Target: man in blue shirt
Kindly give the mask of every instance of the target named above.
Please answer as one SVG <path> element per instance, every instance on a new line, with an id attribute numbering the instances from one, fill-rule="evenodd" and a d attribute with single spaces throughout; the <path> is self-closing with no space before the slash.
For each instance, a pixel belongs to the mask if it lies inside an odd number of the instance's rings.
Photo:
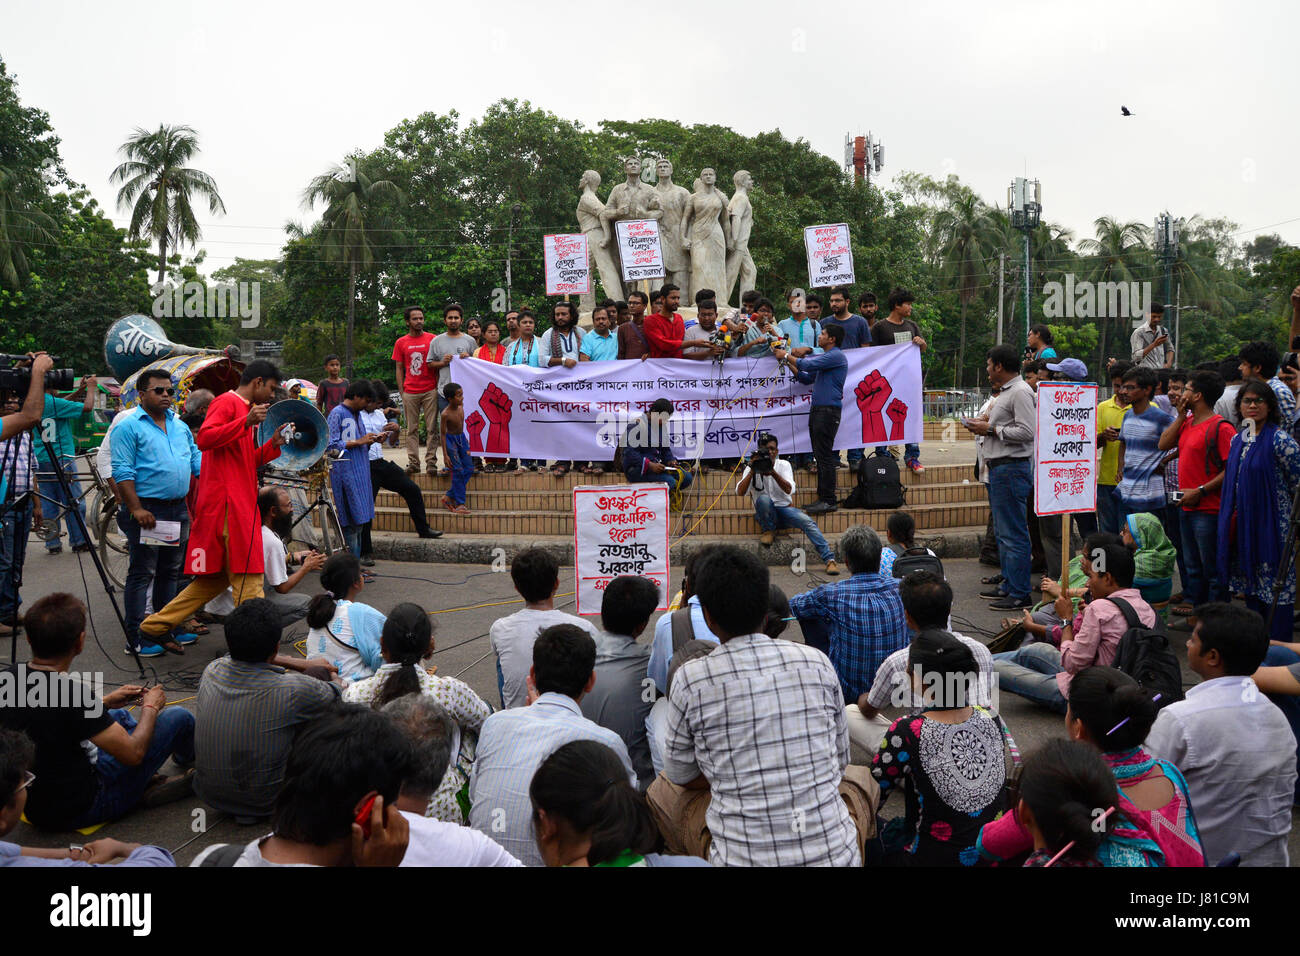
<path id="1" fill-rule="evenodd" d="M 774 348 L 773 352 L 779 363 L 788 364 L 796 373 L 799 381 L 813 386 L 808 425 L 818 470 L 818 501 L 808 507 L 807 514 L 820 514 L 837 510 L 836 485 L 836 470 L 838 459 L 833 444 L 840 422 L 843 388 L 847 372 L 847 361 L 840 346 L 844 339 L 844 329 L 837 325 L 825 324 L 818 342 L 822 354 L 795 359 L 783 348 Z"/>
<path id="2" fill-rule="evenodd" d="M 124 594 L 125 613 L 129 640 L 140 657 L 157 657 L 168 651 L 182 654 L 181 646 L 198 640 L 193 633 L 174 632 L 161 641 L 143 640 L 138 629 L 145 616 L 146 596 L 152 582 L 152 607 L 164 608 L 177 594 L 188 539 L 189 519 L 186 500 L 192 476 L 198 476 L 202 457 L 190 430 L 172 409 L 175 391 L 169 372 L 158 369 L 145 369 L 137 380 L 139 407 L 120 413 L 125 419 L 115 428 L 111 445 L 112 476 L 124 503 L 116 517 L 129 546 L 129 566 Z M 166 521 L 166 533 L 158 524 Z M 142 541 L 142 530 L 149 533 Z"/>
<path id="3" fill-rule="evenodd" d="M 582 340 L 579 357 L 579 361 L 609 361 L 617 359 L 618 345 L 617 338 L 610 330 L 614 319 L 605 307 L 597 306 L 592 313 L 593 331 L 585 336 Z"/>
<path id="4" fill-rule="evenodd" d="M 669 486 L 670 491 L 679 491 L 689 486 L 693 478 L 692 473 L 680 468 L 668 437 L 668 422 L 674 411 L 673 403 L 664 397 L 655 400 L 648 412 L 630 426 L 625 435 L 622 456 L 624 474 L 631 483 L 661 482 Z"/>
<path id="5" fill-rule="evenodd" d="M 88 551 L 90 546 L 82 532 L 81 525 L 68 514 L 74 503 L 84 520 L 85 508 L 81 499 L 79 482 L 75 478 L 76 443 L 69 423 L 93 409 L 96 390 L 95 376 L 87 376 L 81 380 L 86 390 L 85 400 L 81 404 L 53 396 L 48 389 L 44 399 L 40 436 L 48 441 L 58 459 L 58 466 L 68 477 L 72 500 L 66 498 L 42 442 L 38 439 L 33 445 L 39 469 L 39 494 L 55 506 L 45 510 L 52 515 L 53 534 L 46 542 L 46 551 L 53 555 L 63 551 L 57 534 L 61 518 L 66 517 L 70 543 L 74 552 Z"/>

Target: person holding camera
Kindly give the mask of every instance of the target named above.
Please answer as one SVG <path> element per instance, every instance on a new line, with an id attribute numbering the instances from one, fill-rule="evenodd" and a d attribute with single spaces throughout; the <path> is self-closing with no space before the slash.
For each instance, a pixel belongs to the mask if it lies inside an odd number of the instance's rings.
<path id="1" fill-rule="evenodd" d="M 753 500 L 757 520 L 763 531 L 759 542 L 766 548 L 773 544 L 776 529 L 788 527 L 802 529 L 826 564 L 825 573 L 838 576 L 839 571 L 834 556 L 834 552 L 814 520 L 807 514 L 793 505 L 792 498 L 795 488 L 792 465 L 778 456 L 778 438 L 768 432 L 759 437 L 759 448 L 753 454 L 736 488 L 736 494 L 749 493 Z"/>
<path id="2" fill-rule="evenodd" d="M 47 554 L 57 554 L 62 552 L 58 531 L 61 518 L 67 520 L 69 538 L 73 552 L 89 551 L 91 546 L 83 533 L 82 525 L 71 516 L 70 511 L 74 506 L 85 520 L 85 508 L 76 474 L 76 443 L 70 423 L 93 410 L 96 391 L 95 376 L 86 376 L 81 380 L 87 394 L 81 404 L 55 396 L 56 382 L 43 381 L 45 392 L 40 435 L 48 441 L 58 460 L 53 463 L 47 455 L 44 442 L 35 441 L 34 449 L 39 468 L 38 482 L 42 498 L 54 503 L 51 534 L 46 541 Z M 67 476 L 71 498 L 66 497 L 57 476 L 56 468 Z"/>
<path id="3" fill-rule="evenodd" d="M 0 441 L 7 440 L 20 433 L 31 429 L 40 423 L 43 411 L 45 387 L 44 382 L 46 373 L 53 368 L 53 360 L 45 352 L 35 352 L 26 361 L 30 362 L 30 371 L 25 384 L 26 392 L 20 408 L 11 411 L 7 406 L 0 422 Z M 15 391 L 16 395 L 22 395 L 22 374 L 15 369 L 7 373 L 10 380 L 4 382 L 5 387 Z"/>

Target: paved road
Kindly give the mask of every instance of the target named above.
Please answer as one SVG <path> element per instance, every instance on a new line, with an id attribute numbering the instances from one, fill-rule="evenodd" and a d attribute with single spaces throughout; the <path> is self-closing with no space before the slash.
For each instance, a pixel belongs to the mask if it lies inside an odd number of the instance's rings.
<path id="1" fill-rule="evenodd" d="M 377 582 L 362 593 L 361 600 L 387 611 L 400 601 L 414 600 L 433 613 L 438 673 L 462 678 L 495 707 L 498 703 L 494 662 L 486 635 L 493 620 L 519 607 L 508 573 L 495 573 L 485 566 L 379 562 Z M 34 540 L 28 556 L 26 602 L 56 591 L 69 591 L 86 600 L 91 612 L 86 652 L 77 662 L 80 670 L 103 670 L 107 687 L 139 680 L 130 658 L 123 653 L 124 639 L 88 554 L 47 556 Z M 167 807 L 134 813 L 99 830 L 96 836 L 110 836 L 127 841 L 155 843 L 174 850 L 179 862 L 186 863 L 203 847 L 215 842 L 248 841 L 261 834 L 261 829 L 242 827 L 193 798 Z M 225 651 L 220 626 L 212 626 L 212 633 L 188 649 L 184 657 L 168 656 L 147 661 L 148 676 L 163 681 L 171 701 L 190 708 L 201 668 Z M 953 623 L 962 633 L 986 638 L 997 628 L 998 618 L 977 595 L 980 577 L 990 572 L 973 560 L 952 560 L 944 567 L 958 597 Z M 1022 750 L 1027 752 L 1047 738 L 1063 733 L 1062 719 L 1009 694 L 1001 696 L 1002 711 Z M 57 846 L 86 839 L 72 834 L 40 833 L 23 824 L 10 839 L 32 845 Z M 792 595 L 821 581 L 821 577 L 773 567 L 773 580 Z M 559 607 L 572 606 L 572 569 L 562 571 Z M 305 636 L 305 625 L 298 623 L 285 636 L 286 647 Z M 888 817 L 902 812 L 896 797 L 884 808 Z M 1300 857 L 1300 845 L 1293 830 L 1291 858 Z M 785 636 L 801 640 L 796 624 Z M 9 642 L 0 640 L 0 654 L 9 654 Z M 1186 662 L 1182 640 L 1176 640 L 1177 649 Z M 20 660 L 28 657 L 26 645 L 19 647 Z M 674 571 L 674 587 L 680 582 L 680 571 Z M 1196 678 L 1186 671 L 1188 684 Z"/>

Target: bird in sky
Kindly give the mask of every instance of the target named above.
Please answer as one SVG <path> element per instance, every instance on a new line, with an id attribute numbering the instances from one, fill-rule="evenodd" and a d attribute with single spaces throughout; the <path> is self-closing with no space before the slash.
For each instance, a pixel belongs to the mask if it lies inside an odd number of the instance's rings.
<path id="1" fill-rule="evenodd" d="M 1134 115 L 1127 107 L 1122 105 L 1121 110 L 1122 115 L 1126 117 Z"/>

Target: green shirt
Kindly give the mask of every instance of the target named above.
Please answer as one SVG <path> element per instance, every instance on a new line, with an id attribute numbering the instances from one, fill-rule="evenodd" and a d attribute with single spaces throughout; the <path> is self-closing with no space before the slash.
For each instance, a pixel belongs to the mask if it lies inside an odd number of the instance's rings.
<path id="1" fill-rule="evenodd" d="M 48 440 L 55 451 L 62 458 L 70 458 L 76 456 L 76 443 L 69 421 L 80 419 L 84 411 L 84 404 L 45 394 L 40 435 Z M 42 444 L 38 439 L 34 444 L 34 450 L 39 463 L 47 466 L 51 465 Z"/>

